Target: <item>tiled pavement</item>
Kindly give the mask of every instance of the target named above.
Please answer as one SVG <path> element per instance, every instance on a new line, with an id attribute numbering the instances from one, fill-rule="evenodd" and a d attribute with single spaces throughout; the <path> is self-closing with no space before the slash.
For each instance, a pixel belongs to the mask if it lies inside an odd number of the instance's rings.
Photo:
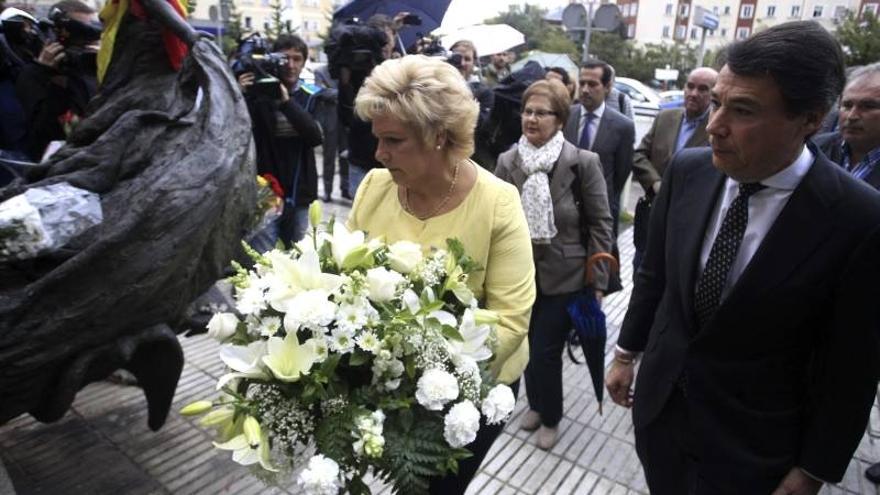
<path id="1" fill-rule="evenodd" d="M 185 351 L 186 362 L 168 421 L 159 432 L 150 432 L 146 425 L 145 401 L 139 389 L 103 382 L 90 385 L 78 395 L 71 411 L 56 424 L 41 424 L 24 415 L 0 427 L 0 455 L 18 494 L 216 494 L 297 493 L 296 485 L 289 479 L 277 485 L 265 484 L 248 469 L 231 462 L 228 453 L 212 449 L 210 434 L 190 419 L 183 418 L 174 411 L 194 400 L 212 396 L 214 382 L 224 372 L 222 363 L 216 357 L 217 344 L 204 336 L 180 337 Z M 521 392 L 514 418 L 496 442 L 467 492 L 471 494 L 627 494 L 648 493 L 633 445 L 632 426 L 628 412 L 605 400 L 604 415 L 600 416 L 585 368 L 572 363 L 565 357 L 564 380 L 566 402 L 559 443 L 548 453 L 536 448 L 534 435 L 515 428 L 525 406 L 525 394 Z M 866 434 L 840 487 L 825 487 L 823 494 L 880 494 L 861 474 L 869 463 L 880 460 L 879 439 Z M 628 285 L 623 292 L 605 299 L 609 325 L 608 351 L 613 347 L 631 289 Z M 631 233 L 626 229 L 620 239 L 624 281 L 630 280 Z M 872 411 L 871 432 L 880 436 L 880 408 Z M 327 209 L 344 218 L 349 204 L 335 204 Z M 388 488 L 374 483 L 375 493 L 389 493 Z M 0 473 L 0 495 L 9 489 Z"/>

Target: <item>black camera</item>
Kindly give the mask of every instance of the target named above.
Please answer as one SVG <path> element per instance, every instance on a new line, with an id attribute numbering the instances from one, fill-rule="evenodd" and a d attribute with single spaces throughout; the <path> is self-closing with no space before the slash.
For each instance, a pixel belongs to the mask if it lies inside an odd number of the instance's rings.
<path id="1" fill-rule="evenodd" d="M 97 71 L 97 52 L 88 46 L 100 41 L 102 26 L 96 23 L 87 23 L 71 18 L 67 12 L 57 6 L 50 9 L 47 20 L 41 21 L 42 25 L 49 28 L 49 41 L 57 41 L 63 45 L 65 54 L 58 67 L 59 71 L 69 73 L 95 75 Z"/>
<path id="2" fill-rule="evenodd" d="M 288 59 L 286 54 L 271 52 L 267 41 L 257 32 L 241 40 L 239 44 L 236 58 L 232 65 L 233 72 L 237 77 L 245 73 L 253 73 L 255 77 L 254 85 L 251 90 L 257 95 L 261 95 L 274 99 L 281 99 L 280 81 L 285 70 L 287 70 Z"/>
<path id="3" fill-rule="evenodd" d="M 29 28 L 29 21 L 19 18 L 13 18 L 0 21 L 0 59 L 0 72 L 5 75 L 12 74 L 29 61 L 37 58 L 43 46 L 43 37 L 36 27 Z"/>
<path id="4" fill-rule="evenodd" d="M 360 24 L 357 20 L 353 20 L 348 23 L 339 25 L 333 29 L 325 47 L 325 52 L 328 57 L 328 65 L 331 77 L 338 78 L 342 67 L 347 67 L 354 73 L 366 75 L 377 65 L 383 61 L 382 49 L 389 42 L 385 31 L 369 26 Z"/>
<path id="5" fill-rule="evenodd" d="M 417 53 L 431 57 L 441 58 L 460 71 L 462 67 L 462 55 L 457 53 L 450 53 L 442 44 L 439 37 L 431 35 L 423 38 L 418 42 L 417 49 Z"/>

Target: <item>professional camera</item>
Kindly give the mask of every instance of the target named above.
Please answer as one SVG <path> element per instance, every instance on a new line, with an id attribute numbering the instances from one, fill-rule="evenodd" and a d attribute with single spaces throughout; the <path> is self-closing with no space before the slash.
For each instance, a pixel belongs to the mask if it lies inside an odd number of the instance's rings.
<path id="1" fill-rule="evenodd" d="M 432 35 L 419 39 L 416 49 L 416 53 L 431 57 L 441 58 L 457 69 L 461 71 L 462 63 L 462 56 L 457 53 L 450 53 L 442 44 L 439 37 Z"/>
<path id="2" fill-rule="evenodd" d="M 256 32 L 240 40 L 236 58 L 232 65 L 233 72 L 237 77 L 245 73 L 254 73 L 255 79 L 252 89 L 254 94 L 266 96 L 275 99 L 281 99 L 280 79 L 288 63 L 287 55 L 280 53 L 270 52 L 268 41 Z"/>
<path id="3" fill-rule="evenodd" d="M 325 46 L 325 52 L 328 57 L 328 65 L 331 77 L 338 78 L 342 67 L 347 67 L 354 73 L 369 74 L 373 67 L 383 61 L 382 49 L 388 42 L 387 34 L 382 30 L 369 26 L 361 24 L 355 19 L 332 29 L 330 37 Z"/>
<path id="4" fill-rule="evenodd" d="M 95 75 L 97 71 L 97 52 L 90 46 L 99 41 L 101 37 L 102 28 L 100 24 L 87 23 L 71 18 L 67 12 L 57 6 L 50 9 L 47 20 L 41 21 L 41 25 L 49 28 L 49 42 L 57 41 L 64 46 L 65 55 L 58 68 L 61 72 Z"/>
<path id="5" fill-rule="evenodd" d="M 11 75 L 28 62 L 37 58 L 43 46 L 43 38 L 34 25 L 34 29 L 28 28 L 29 20 L 17 16 L 0 20 L 0 72 L 4 75 Z"/>

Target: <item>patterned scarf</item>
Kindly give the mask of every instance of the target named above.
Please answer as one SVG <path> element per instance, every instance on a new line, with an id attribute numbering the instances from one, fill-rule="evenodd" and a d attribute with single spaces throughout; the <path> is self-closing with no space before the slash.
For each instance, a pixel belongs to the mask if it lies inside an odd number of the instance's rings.
<path id="1" fill-rule="evenodd" d="M 549 244 L 552 238 L 557 234 L 550 191 L 548 174 L 553 168 L 560 155 L 564 142 L 562 131 L 558 131 L 549 141 L 539 148 L 535 147 L 522 135 L 516 147 L 521 160 L 521 170 L 528 176 L 522 187 L 521 198 L 532 242 L 536 244 Z"/>

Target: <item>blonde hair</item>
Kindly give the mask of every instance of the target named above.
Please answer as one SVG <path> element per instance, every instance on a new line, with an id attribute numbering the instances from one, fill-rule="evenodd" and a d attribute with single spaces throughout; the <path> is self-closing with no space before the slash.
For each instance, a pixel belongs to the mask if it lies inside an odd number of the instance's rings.
<path id="1" fill-rule="evenodd" d="M 390 116 L 415 129 L 424 147 L 435 147 L 438 134 L 442 132 L 446 134 L 445 152 L 450 159 L 455 161 L 470 156 L 474 149 L 474 134 L 479 108 L 468 86 L 456 68 L 442 60 L 421 55 L 408 55 L 398 59 L 387 60 L 374 69 L 361 88 L 355 102 L 355 112 L 362 120 L 371 120 L 379 116 Z"/>

